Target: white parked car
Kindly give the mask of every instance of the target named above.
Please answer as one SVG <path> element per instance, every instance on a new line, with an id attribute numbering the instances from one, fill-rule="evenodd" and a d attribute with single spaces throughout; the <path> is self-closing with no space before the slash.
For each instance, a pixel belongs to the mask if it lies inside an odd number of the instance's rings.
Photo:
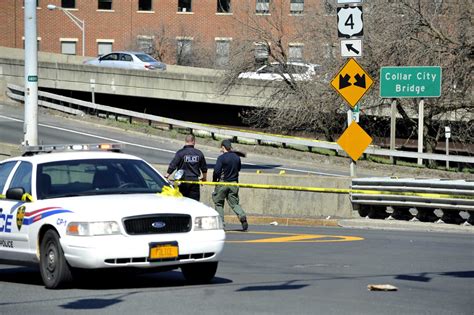
<path id="1" fill-rule="evenodd" d="M 180 268 L 188 281 L 202 283 L 211 281 L 215 275 L 225 240 L 223 226 L 217 211 L 199 202 L 180 196 L 169 182 L 150 165 L 138 157 L 117 152 L 117 144 L 87 145 L 62 146 L 63 152 L 54 152 L 61 147 L 44 145 L 30 148 L 23 156 L 0 161 L 0 264 L 38 264 L 46 288 L 60 288 L 72 281 L 76 270 L 131 267 L 164 270 Z M 109 152 L 97 152 L 108 148 Z"/>
<path id="2" fill-rule="evenodd" d="M 166 70 L 166 64 L 162 62 L 158 61 L 149 55 L 142 52 L 118 51 L 120 52 L 113 52 L 104 55 L 84 62 L 84 64 L 89 65 L 104 67 L 119 68 L 129 69 L 148 70 Z"/>
<path id="3" fill-rule="evenodd" d="M 308 81 L 312 79 L 317 73 L 320 66 L 316 64 L 312 64 L 296 62 L 282 63 L 275 62 L 270 64 L 263 66 L 259 68 L 254 72 L 245 72 L 239 74 L 239 78 L 244 79 L 268 80 L 273 81 L 283 81 L 284 79 L 292 81 Z"/>

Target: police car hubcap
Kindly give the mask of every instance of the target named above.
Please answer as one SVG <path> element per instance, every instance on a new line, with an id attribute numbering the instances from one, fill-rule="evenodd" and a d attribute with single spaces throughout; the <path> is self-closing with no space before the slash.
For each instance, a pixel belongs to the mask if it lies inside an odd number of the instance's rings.
<path id="1" fill-rule="evenodd" d="M 48 270 L 53 271 L 55 268 L 55 255 L 54 251 L 50 251 L 48 254 Z"/>

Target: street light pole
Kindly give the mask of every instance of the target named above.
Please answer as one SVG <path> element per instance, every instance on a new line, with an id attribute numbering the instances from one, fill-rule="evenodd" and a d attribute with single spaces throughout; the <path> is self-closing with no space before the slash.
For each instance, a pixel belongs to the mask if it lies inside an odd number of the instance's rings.
<path id="1" fill-rule="evenodd" d="M 37 37 L 36 0 L 25 0 L 24 18 L 25 54 L 24 78 L 25 85 L 24 100 L 25 104 L 24 113 L 24 140 L 23 144 L 33 146 L 38 144 L 38 84 L 37 51 Z"/>
<path id="2" fill-rule="evenodd" d="M 82 56 L 85 56 L 85 20 L 81 20 L 77 17 L 67 10 L 63 8 L 52 4 L 48 4 L 47 7 L 50 10 L 60 10 L 66 14 L 73 22 L 82 32 Z"/>

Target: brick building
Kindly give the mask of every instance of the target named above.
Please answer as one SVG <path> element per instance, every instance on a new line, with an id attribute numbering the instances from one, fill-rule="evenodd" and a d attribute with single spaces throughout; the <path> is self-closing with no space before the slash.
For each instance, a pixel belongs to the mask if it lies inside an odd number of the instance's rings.
<path id="1" fill-rule="evenodd" d="M 85 56 L 94 56 L 116 50 L 132 49 L 146 51 L 168 63 L 189 64 L 189 57 L 194 55 L 194 59 L 206 59 L 213 62 L 215 66 L 225 66 L 229 61 L 229 55 L 238 47 L 237 43 L 245 41 L 252 43 L 256 58 L 266 58 L 268 54 L 267 39 L 260 33 L 264 29 L 277 33 L 289 59 L 303 60 L 307 51 L 305 44 L 297 34 L 297 23 L 302 23 L 312 8 L 320 4 L 321 0 L 37 0 L 37 31 L 39 51 L 82 55 L 82 30 L 61 9 L 49 10 L 47 5 L 53 5 L 62 8 L 84 22 L 85 34 Z M 3 0 L 0 9 L 0 46 L 24 48 L 24 0 Z M 273 19 L 279 23 L 268 22 Z"/>

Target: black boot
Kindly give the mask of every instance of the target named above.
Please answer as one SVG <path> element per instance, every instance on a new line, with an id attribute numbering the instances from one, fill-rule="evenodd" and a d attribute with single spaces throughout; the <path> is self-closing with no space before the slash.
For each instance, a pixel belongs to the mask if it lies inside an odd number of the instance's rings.
<path id="1" fill-rule="evenodd" d="M 242 225 L 242 231 L 247 231 L 248 229 L 248 223 L 246 217 L 247 216 L 244 216 L 240 218 L 240 221 Z"/>

